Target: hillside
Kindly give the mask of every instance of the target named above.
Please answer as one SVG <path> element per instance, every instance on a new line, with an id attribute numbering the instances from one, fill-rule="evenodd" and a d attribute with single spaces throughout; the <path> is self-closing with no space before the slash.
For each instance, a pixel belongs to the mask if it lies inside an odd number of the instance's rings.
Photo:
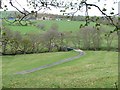
<path id="1" fill-rule="evenodd" d="M 34 21 L 33 20 L 34 26 L 33 25 L 25 26 L 17 26 L 13 25 L 15 26 L 9 25 L 6 23 L 5 22 L 5 26 L 11 29 L 11 30 L 18 31 L 22 33 L 34 32 L 38 33 L 36 32 L 45 32 L 39 28 L 35 27 L 39 24 L 41 24 L 45 26 L 45 31 L 49 30 L 50 29 L 53 24 L 54 26 L 54 24 L 58 26 L 58 31 L 62 32 L 66 31 L 71 32 L 75 32 L 81 30 L 79 28 L 81 24 L 83 25 L 86 23 L 83 21 L 74 21 L 60 20 L 61 21 L 53 20 L 36 20 L 38 21 Z M 106 25 L 101 25 L 101 27 L 106 28 L 106 30 L 110 31 L 115 29 L 114 28 L 114 27 Z M 95 24 L 96 23 L 92 22 L 88 25 L 91 26 L 95 26 Z"/>
<path id="2" fill-rule="evenodd" d="M 3 56 L 3 87 L 12 88 L 57 88 L 115 88 L 115 83 L 119 82 L 118 81 L 118 56 L 117 52 L 97 51 L 85 51 L 86 54 L 78 59 L 62 64 L 49 68 L 38 71 L 31 73 L 23 75 L 16 75 L 15 73 L 19 71 L 33 68 L 56 61 L 57 60 L 62 60 L 60 59 L 71 57 L 75 55 L 75 52 L 47 53 L 43 54 L 25 55 L 7 56 Z"/>

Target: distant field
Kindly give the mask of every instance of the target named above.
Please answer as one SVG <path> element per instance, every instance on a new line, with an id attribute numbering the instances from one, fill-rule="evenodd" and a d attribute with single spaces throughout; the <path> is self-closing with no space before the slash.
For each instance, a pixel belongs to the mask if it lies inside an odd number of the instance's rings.
<path id="1" fill-rule="evenodd" d="M 69 21 L 63 20 L 59 21 L 53 20 L 46 20 L 44 21 L 33 21 L 37 24 L 44 24 L 45 26 L 45 32 L 46 31 L 50 29 L 51 25 L 55 24 L 55 22 L 58 26 L 58 30 L 62 32 L 65 31 L 70 31 L 74 32 L 79 30 L 80 25 L 83 24 L 84 26 L 85 22 L 83 21 Z M 44 32 L 43 30 L 41 30 L 34 26 L 18 26 L 4 25 L 6 26 L 12 30 L 17 31 L 18 31 L 24 34 L 24 33 L 31 32 L 37 32 L 35 33 L 41 32 L 39 33 Z M 106 30 L 110 30 L 109 31 L 114 29 L 114 27 L 105 25 L 102 25 L 103 28 L 104 26 Z M 94 26 L 96 24 L 92 22 L 91 21 L 90 26 Z"/>
<path id="2" fill-rule="evenodd" d="M 115 82 L 119 81 L 118 80 L 118 54 L 117 52 L 97 51 L 86 51 L 86 55 L 81 57 L 81 58 L 56 66 L 46 69 L 41 70 L 36 72 L 24 75 L 15 75 L 14 73 L 18 72 L 19 71 L 33 68 L 46 64 L 54 62 L 60 60 L 64 58 L 73 57 L 71 56 L 77 55 L 77 53 L 72 51 L 73 52 L 62 52 L 52 53 L 48 53 L 25 55 L 7 56 L 3 56 L 3 87 L 11 88 L 9 87 L 16 88 L 61 88 L 85 88 L 89 87 L 96 88 L 102 87 L 100 88 L 115 88 Z"/>

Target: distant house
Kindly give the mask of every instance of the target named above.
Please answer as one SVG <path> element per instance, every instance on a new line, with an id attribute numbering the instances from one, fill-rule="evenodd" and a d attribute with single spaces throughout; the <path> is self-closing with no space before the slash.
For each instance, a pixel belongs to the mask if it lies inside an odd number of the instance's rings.
<path id="1" fill-rule="evenodd" d="M 61 19 L 60 18 L 56 18 L 56 21 L 60 21 Z"/>
<path id="2" fill-rule="evenodd" d="M 69 19 L 66 21 L 71 21 Z"/>
<path id="3" fill-rule="evenodd" d="M 8 20 L 14 20 L 16 18 L 12 17 L 8 17 Z"/>
<path id="4" fill-rule="evenodd" d="M 51 20 L 53 18 L 47 17 L 39 17 L 41 18 L 37 18 L 37 20 Z"/>

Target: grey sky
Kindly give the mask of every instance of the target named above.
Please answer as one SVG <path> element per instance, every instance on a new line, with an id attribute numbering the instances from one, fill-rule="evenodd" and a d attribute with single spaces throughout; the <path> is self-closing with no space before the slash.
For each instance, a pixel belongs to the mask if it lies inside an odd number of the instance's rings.
<path id="1" fill-rule="evenodd" d="M 102 10 L 103 7 L 107 8 L 106 14 L 107 13 L 108 14 L 113 10 L 111 8 L 113 7 L 115 10 L 114 11 L 116 15 L 118 12 L 118 3 L 114 4 L 112 3 L 115 1 L 116 2 L 120 1 L 120 0 L 102 0 L 101 1 L 96 3 L 96 1 L 99 1 L 97 0 L 89 0 L 86 2 L 91 3 L 98 5 Z M 14 5 L 18 7 L 18 8 L 22 10 L 21 6 L 27 9 L 28 10 L 32 10 L 32 8 L 28 8 L 27 5 L 26 0 L 13 0 Z M 46 13 L 61 14 L 63 13 L 60 13 L 60 9 L 58 9 L 51 7 L 52 10 L 43 10 L 39 11 L 42 13 L 45 12 Z M 89 15 L 94 16 L 94 15 L 101 16 L 101 14 L 97 8 L 92 7 L 89 11 Z M 7 5 L 9 8 L 9 10 L 17 10 L 12 7 L 11 6 L 9 3 L 9 0 L 3 0 L 3 5 Z M 85 8 L 83 8 L 78 12 L 77 11 L 76 15 L 85 15 Z M 67 2 L 67 1 L 71 2 L 69 1 L 77 2 L 77 0 L 65 0 L 63 0 Z M 74 12 L 69 10 L 67 11 L 65 12 Z M 20 4 L 20 5 L 17 3 L 18 1 Z M 106 4 L 106 6 L 103 5 Z M 78 0 L 79 1 L 81 0 Z"/>

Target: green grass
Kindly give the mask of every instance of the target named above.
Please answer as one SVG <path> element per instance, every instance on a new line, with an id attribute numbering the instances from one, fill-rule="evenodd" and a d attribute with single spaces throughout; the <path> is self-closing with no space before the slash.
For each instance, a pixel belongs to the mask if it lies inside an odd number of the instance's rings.
<path id="1" fill-rule="evenodd" d="M 65 31 L 73 31 L 74 32 L 80 30 L 79 28 L 81 24 L 84 25 L 85 23 L 85 21 L 69 21 L 63 20 L 59 21 L 53 20 L 46 20 L 44 21 L 37 21 L 38 24 L 41 23 L 45 25 L 46 26 L 46 30 L 50 30 L 49 29 L 53 24 L 57 24 L 58 26 L 58 30 L 62 32 Z M 114 27 L 113 26 L 103 25 L 101 23 L 102 27 L 103 27 L 108 30 L 109 30 L 109 31 L 114 29 Z M 95 26 L 95 24 L 96 23 L 92 22 L 88 25 L 91 26 Z"/>
<path id="2" fill-rule="evenodd" d="M 68 32 L 73 32 L 73 36 L 75 31 L 76 33 L 74 34 L 76 34 L 78 30 L 79 32 L 79 27 L 82 23 L 84 26 L 85 22 L 83 21 L 71 21 L 63 20 L 59 21 L 53 20 L 37 20 L 32 22 L 37 25 L 38 24 L 44 24 L 45 26 L 45 31 L 44 30 L 40 30 L 40 29 L 33 25 L 25 26 L 20 26 L 10 25 L 5 22 L 3 23 L 6 23 L 6 27 L 7 27 L 12 30 L 14 31 L 18 31 L 22 33 L 23 34 L 29 33 L 33 33 L 36 34 L 36 33 L 40 34 L 46 31 L 50 29 L 52 25 L 56 23 L 58 26 L 58 30 L 61 32 L 67 31 Z M 102 42 L 101 42 L 102 44 L 101 45 L 102 49 L 106 49 L 107 42 L 106 42 L 105 38 L 105 34 L 106 34 L 110 31 L 112 30 L 113 32 L 114 28 L 114 27 L 106 25 L 101 25 L 101 26 L 105 32 L 102 32 L 102 40 L 101 38 Z M 113 50 L 117 48 L 118 44 L 118 39 L 117 35 L 118 34 L 114 35 L 114 37 L 112 41 L 111 48 L 113 48 Z M 96 23 L 92 22 L 88 25 L 91 26 L 95 26 L 95 24 Z M 71 46 L 74 45 L 70 43 Z M 83 43 L 82 40 L 81 43 Z"/>
<path id="3" fill-rule="evenodd" d="M 44 24 L 45 26 L 45 31 L 49 30 L 50 29 L 52 25 L 56 23 L 58 26 L 58 31 L 63 32 L 65 31 L 72 32 L 70 31 L 74 32 L 78 31 L 81 24 L 83 24 L 84 26 L 85 22 L 83 21 L 71 21 L 61 20 L 62 21 L 51 20 L 39 21 L 41 20 L 37 21 L 33 21 L 37 24 Z M 31 32 L 36 32 L 36 33 L 40 32 L 40 33 L 44 32 L 44 31 L 40 29 L 35 26 L 12 26 L 7 24 L 4 26 L 6 26 L 12 30 L 17 31 L 18 31 L 24 34 L 24 33 Z M 114 27 L 105 25 L 102 25 L 102 27 L 106 28 L 108 31 L 109 29 L 109 31 L 114 29 Z M 93 26 L 95 26 L 95 24 L 96 23 L 92 22 L 88 25 Z"/>
<path id="4" fill-rule="evenodd" d="M 72 32 L 80 30 L 79 29 L 80 24 L 84 24 L 86 22 L 81 21 L 77 22 L 79 21 L 68 21 L 64 20 L 60 21 L 52 20 L 48 20 L 44 21 L 37 21 L 38 24 L 41 23 L 45 25 L 46 26 L 46 30 L 49 30 L 50 28 L 53 24 L 57 24 L 58 26 L 58 30 L 62 32 L 65 31 L 74 31 Z"/>
<path id="5" fill-rule="evenodd" d="M 61 52 L 58 52 L 54 53 L 48 53 L 34 54 L 20 55 L 12 56 L 8 56 L 2 57 L 3 61 L 4 65 L 3 63 L 3 69 L 5 65 L 6 68 L 5 71 L 7 70 L 8 71 L 10 72 L 6 72 L 6 74 L 11 73 L 17 72 L 18 71 L 30 69 L 38 67 L 44 65 L 52 63 L 60 60 L 63 59 L 77 55 L 77 53 L 73 52 L 64 52 L 66 53 Z M 9 62 L 9 66 L 8 64 Z M 19 67 L 16 67 L 17 66 Z M 15 67 L 17 68 L 14 68 Z M 4 74 L 4 71 L 3 72 Z"/>
<path id="6" fill-rule="evenodd" d="M 118 81 L 118 54 L 117 52 L 97 51 L 86 51 L 86 54 L 80 58 L 66 63 L 62 64 L 49 68 L 38 71 L 37 71 L 33 73 L 22 75 L 15 75 L 14 73 L 21 70 L 34 68 L 35 67 L 49 63 L 51 63 L 62 59 L 65 58 L 71 57 L 77 54 L 78 53 L 72 52 L 67 52 L 51 53 L 27 55 L 23 56 L 24 55 L 10 56 L 3 56 L 3 86 L 6 87 L 11 88 L 9 87 L 20 88 L 64 88 L 85 88 L 89 87 L 96 88 L 113 88 L 115 87 L 114 83 Z"/>
<path id="7" fill-rule="evenodd" d="M 0 56 L 0 89 L 2 89 L 2 58 Z M 1 48 L 0 47 L 0 49 L 1 49 Z"/>
<path id="8" fill-rule="evenodd" d="M 22 33 L 23 34 L 25 34 L 29 32 L 30 34 L 30 32 L 34 32 L 39 33 L 40 31 L 40 33 L 44 31 L 38 29 L 37 27 L 33 26 L 9 26 L 7 27 L 14 31 L 18 31 Z"/>

